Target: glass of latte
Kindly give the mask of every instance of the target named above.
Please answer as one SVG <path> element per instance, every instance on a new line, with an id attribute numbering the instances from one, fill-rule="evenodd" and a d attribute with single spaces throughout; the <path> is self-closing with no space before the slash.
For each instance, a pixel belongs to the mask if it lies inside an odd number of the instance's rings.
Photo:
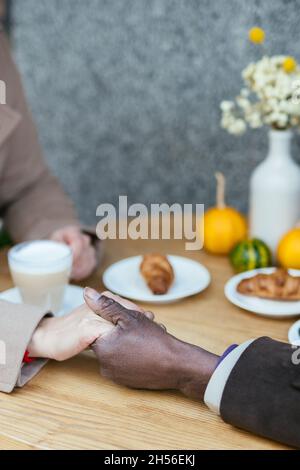
<path id="1" fill-rule="evenodd" d="M 65 290 L 69 280 L 72 264 L 72 253 L 70 249 L 67 245 L 53 241 L 47 240 L 39 240 L 21 243 L 9 250 L 8 256 L 8 260 L 11 273 L 15 286 L 19 289 L 23 302 L 29 304 L 38 306 L 46 311 L 50 311 L 55 314 L 59 312 L 62 308 Z"/>

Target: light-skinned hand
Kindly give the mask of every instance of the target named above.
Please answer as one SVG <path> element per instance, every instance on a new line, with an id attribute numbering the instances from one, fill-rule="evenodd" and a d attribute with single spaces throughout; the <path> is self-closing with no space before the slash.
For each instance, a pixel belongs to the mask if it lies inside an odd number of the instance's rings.
<path id="1" fill-rule="evenodd" d="M 97 264 L 97 258 L 95 249 L 91 242 L 91 238 L 87 235 L 82 233 L 79 227 L 73 226 L 67 226 L 57 230 L 52 234 L 50 238 L 55 241 L 67 244 L 71 248 L 73 256 L 73 262 L 71 278 L 77 281 L 81 280 L 89 276 L 94 270 Z"/>
<path id="2" fill-rule="evenodd" d="M 33 357 L 53 359 L 58 361 L 62 361 L 72 357 L 83 351 L 87 348 L 100 336 L 104 336 L 114 329 L 113 325 L 94 312 L 85 304 L 77 308 L 70 314 L 63 317 L 47 317 L 42 320 L 35 331 L 28 347 L 29 356 Z M 141 308 L 136 306 L 130 302 L 108 292 L 103 292 L 107 299 L 110 297 L 121 303 L 124 307 L 129 309 L 134 307 L 138 309 L 140 313 L 152 320 L 155 316 L 150 312 L 146 312 Z"/>

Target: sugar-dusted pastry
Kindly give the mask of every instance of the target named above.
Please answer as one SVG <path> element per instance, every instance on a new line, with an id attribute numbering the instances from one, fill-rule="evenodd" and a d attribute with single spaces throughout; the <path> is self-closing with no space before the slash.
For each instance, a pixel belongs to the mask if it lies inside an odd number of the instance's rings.
<path id="1" fill-rule="evenodd" d="M 238 284 L 237 289 L 238 292 L 244 295 L 254 296 L 268 299 L 286 301 L 290 300 L 295 301 L 300 300 L 300 277 L 293 276 L 283 269 L 278 269 L 270 274 L 258 274 L 250 278 L 244 279 Z"/>
<path id="2" fill-rule="evenodd" d="M 171 265 L 166 256 L 158 254 L 146 254 L 143 258 L 140 268 L 141 273 L 145 280 L 148 286 L 154 294 L 159 295 L 166 294 L 170 287 L 174 279 L 174 274 L 173 269 Z"/>

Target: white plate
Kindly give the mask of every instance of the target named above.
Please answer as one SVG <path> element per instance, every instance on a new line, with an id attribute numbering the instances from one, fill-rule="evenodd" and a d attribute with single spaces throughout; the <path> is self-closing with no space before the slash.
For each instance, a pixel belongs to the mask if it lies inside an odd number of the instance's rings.
<path id="1" fill-rule="evenodd" d="M 299 320 L 293 324 L 289 330 L 288 335 L 289 342 L 292 344 L 299 345 L 300 345 L 300 320 Z"/>
<path id="2" fill-rule="evenodd" d="M 108 290 L 122 296 L 136 301 L 154 303 L 169 303 L 199 293 L 209 285 L 211 277 L 209 272 L 204 266 L 197 262 L 187 258 L 176 256 L 167 256 L 173 268 L 175 277 L 174 281 L 167 294 L 161 295 L 154 295 L 146 284 L 139 270 L 142 259 L 142 255 L 121 260 L 111 266 L 103 273 L 103 281 Z"/>
<path id="3" fill-rule="evenodd" d="M 260 315 L 269 317 L 282 318 L 300 315 L 300 301 L 279 301 L 264 299 L 257 297 L 253 297 L 240 294 L 237 290 L 238 283 L 242 280 L 253 276 L 258 273 L 270 273 L 274 272 L 276 268 L 264 268 L 258 269 L 241 273 L 232 277 L 225 285 L 225 295 L 230 302 L 241 308 Z M 300 276 L 300 270 L 289 270 L 289 274 Z"/>
<path id="4" fill-rule="evenodd" d="M 66 289 L 62 310 L 55 316 L 63 316 L 70 312 L 70 311 L 84 303 L 83 294 L 83 289 L 80 287 L 72 285 L 68 285 Z M 15 287 L 0 293 L 0 299 L 10 302 L 17 303 L 22 303 L 21 297 L 18 289 Z"/>

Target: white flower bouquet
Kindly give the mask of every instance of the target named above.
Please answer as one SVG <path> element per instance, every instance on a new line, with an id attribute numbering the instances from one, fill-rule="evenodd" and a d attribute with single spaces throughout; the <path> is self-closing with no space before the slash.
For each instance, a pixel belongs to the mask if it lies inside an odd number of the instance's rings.
<path id="1" fill-rule="evenodd" d="M 222 101 L 221 106 L 222 115 L 221 126 L 232 134 L 242 134 L 248 127 L 253 128 L 259 128 L 266 124 L 274 129 L 281 130 L 285 130 L 294 127 L 300 128 L 300 68 L 294 58 L 288 56 L 278 55 L 276 56 L 265 56 L 257 62 L 249 64 L 242 72 L 242 76 L 245 85 L 237 96 L 234 101 Z M 251 29 L 249 33 L 250 40 L 255 43 L 261 43 L 264 39 L 264 31 L 257 27 Z"/>

